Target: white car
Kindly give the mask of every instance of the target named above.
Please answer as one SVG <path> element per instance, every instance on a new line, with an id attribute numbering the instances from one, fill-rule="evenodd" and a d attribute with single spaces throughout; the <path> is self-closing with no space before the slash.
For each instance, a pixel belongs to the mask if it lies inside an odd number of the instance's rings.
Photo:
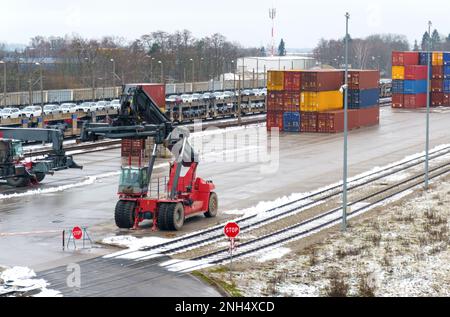
<path id="1" fill-rule="evenodd" d="M 84 102 L 79 105 L 78 106 L 79 109 L 84 112 L 89 112 L 96 111 L 96 103 L 94 102 Z"/>
<path id="2" fill-rule="evenodd" d="M 179 97 L 182 99 L 182 102 L 187 103 L 192 102 L 194 99 L 192 95 L 187 94 L 183 94 Z"/>
<path id="3" fill-rule="evenodd" d="M 96 111 L 104 111 L 108 105 L 110 103 L 106 101 L 98 101 L 96 104 Z"/>
<path id="4" fill-rule="evenodd" d="M 77 110 L 77 105 L 73 103 L 62 103 L 59 109 L 62 113 L 75 113 Z"/>
<path id="5" fill-rule="evenodd" d="M 121 106 L 120 100 L 119 99 L 115 99 L 113 100 L 112 100 L 108 106 L 109 109 L 115 110 L 119 110 Z"/>
<path id="6" fill-rule="evenodd" d="M 22 109 L 22 116 L 29 118 L 36 117 L 40 117 L 42 114 L 42 108 L 39 106 L 28 106 Z"/>
<path id="7" fill-rule="evenodd" d="M 224 100 L 226 96 L 225 95 L 223 92 L 214 92 L 213 95 L 216 100 Z"/>
<path id="8" fill-rule="evenodd" d="M 6 119 L 13 119 L 18 118 L 22 116 L 20 109 L 16 108 L 5 108 L 1 110 L 1 118 Z"/>
<path id="9" fill-rule="evenodd" d="M 56 113 L 60 112 L 59 109 L 59 105 L 53 104 L 48 104 L 50 105 L 45 105 L 43 109 L 44 115 L 56 114 Z"/>

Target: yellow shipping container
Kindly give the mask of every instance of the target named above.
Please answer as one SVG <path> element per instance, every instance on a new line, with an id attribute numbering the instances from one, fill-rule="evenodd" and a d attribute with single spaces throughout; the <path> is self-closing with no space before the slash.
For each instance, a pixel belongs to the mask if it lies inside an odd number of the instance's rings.
<path id="1" fill-rule="evenodd" d="M 443 65 L 443 52 L 433 52 L 432 55 L 432 65 L 435 66 L 439 66 Z"/>
<path id="2" fill-rule="evenodd" d="M 339 91 L 323 91 L 321 92 L 302 92 L 301 94 L 300 111 L 312 112 L 323 111 L 336 110 L 343 109 L 343 101 L 344 95 Z"/>
<path id="3" fill-rule="evenodd" d="M 404 80 L 405 67 L 403 66 L 392 66 L 392 79 L 395 80 Z"/>
<path id="4" fill-rule="evenodd" d="M 276 91 L 280 91 L 284 90 L 284 71 L 268 71 L 267 85 L 267 89 L 270 90 Z"/>

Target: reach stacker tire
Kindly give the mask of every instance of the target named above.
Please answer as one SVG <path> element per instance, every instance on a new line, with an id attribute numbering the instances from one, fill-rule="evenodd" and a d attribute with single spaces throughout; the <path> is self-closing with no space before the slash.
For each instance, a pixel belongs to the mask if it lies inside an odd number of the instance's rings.
<path id="1" fill-rule="evenodd" d="M 161 230 L 176 230 L 174 231 L 180 230 L 184 223 L 184 209 L 182 203 L 162 203 L 159 205 L 158 216 L 158 228 Z"/>
<path id="2" fill-rule="evenodd" d="M 39 182 L 39 183 L 43 181 L 46 175 L 45 174 L 45 173 L 36 172 L 36 174 L 35 172 L 37 182 Z"/>
<path id="3" fill-rule="evenodd" d="M 133 227 L 134 226 L 135 218 L 135 214 L 136 202 L 123 200 L 119 200 L 116 205 L 115 212 L 115 220 L 117 227 L 121 228 L 122 229 L 129 229 Z"/>
<path id="4" fill-rule="evenodd" d="M 7 180 L 7 184 L 14 187 L 25 187 L 29 185 L 30 184 L 30 180 L 29 177 L 15 177 L 11 178 L 8 178 Z"/>
<path id="5" fill-rule="evenodd" d="M 209 199 L 208 211 L 204 213 L 205 217 L 210 218 L 212 218 L 216 216 L 217 215 L 218 207 L 218 197 L 216 193 L 212 192 L 211 193 Z"/>

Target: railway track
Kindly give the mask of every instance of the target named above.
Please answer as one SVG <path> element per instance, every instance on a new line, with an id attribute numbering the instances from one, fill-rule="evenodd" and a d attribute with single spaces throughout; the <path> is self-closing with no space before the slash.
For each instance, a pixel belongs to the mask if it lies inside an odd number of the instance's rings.
<path id="1" fill-rule="evenodd" d="M 90 273 L 98 273 L 99 278 L 90 279 L 84 287 L 92 287 L 112 280 L 117 281 L 140 273 L 142 269 L 161 264 L 152 262 L 153 257 L 169 256 L 204 246 L 223 238 L 222 224 L 214 227 L 196 232 L 155 246 L 133 250 L 122 251 L 106 257 L 94 259 L 93 262 L 98 264 L 99 270 Z M 262 250 L 272 248 L 335 225 L 341 220 L 341 206 L 328 209 L 314 216 L 290 225 L 286 227 L 248 240 L 240 244 L 234 258 L 241 258 L 255 254 Z M 264 211 L 265 217 L 259 218 L 256 214 L 236 220 L 241 224 L 242 232 L 247 232 L 258 227 L 261 227 L 290 214 L 300 212 L 318 202 L 323 202 L 330 198 L 341 194 L 339 183 L 324 189 L 304 196 L 294 201 Z M 356 207 L 349 214 L 349 218 L 356 216 L 364 211 L 377 206 L 422 184 L 423 173 L 419 173 L 384 188 L 365 194 L 349 203 L 349 207 Z M 425 157 L 419 156 L 384 168 L 351 180 L 349 190 L 353 191 L 388 176 L 394 175 L 423 163 Z M 183 274 L 199 268 L 223 263 L 228 261 L 228 249 L 219 249 L 190 258 L 187 266 L 183 264 L 184 268 L 178 271 Z M 119 259 L 134 260 L 121 265 L 126 271 L 123 276 L 118 277 L 103 273 L 108 271 L 108 266 L 114 266 Z M 432 179 L 450 172 L 450 161 L 430 169 Z M 432 152 L 430 158 L 434 160 L 450 153 L 450 146 Z M 169 270 L 176 270 L 181 260 L 172 260 L 164 267 Z M 58 272 L 57 268 L 40 275 L 40 279 Z M 64 283 L 51 286 L 56 287 L 60 286 L 64 290 Z M 361 202 L 365 202 L 362 207 L 357 207 Z M 99 295 L 97 292 L 90 295 Z"/>

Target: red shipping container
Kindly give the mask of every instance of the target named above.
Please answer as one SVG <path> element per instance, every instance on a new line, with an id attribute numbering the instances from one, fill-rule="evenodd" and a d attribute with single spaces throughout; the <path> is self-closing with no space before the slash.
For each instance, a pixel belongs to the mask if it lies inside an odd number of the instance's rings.
<path id="1" fill-rule="evenodd" d="M 375 106 L 377 107 L 373 107 L 357 109 L 358 115 L 358 126 L 361 127 L 367 127 L 377 125 L 379 125 L 380 117 L 380 106 Z"/>
<path id="2" fill-rule="evenodd" d="M 267 131 L 271 131 L 272 128 L 278 128 L 280 132 L 281 131 L 283 130 L 283 112 L 281 111 L 268 111 L 267 114 L 266 125 Z"/>
<path id="3" fill-rule="evenodd" d="M 431 91 L 434 92 L 443 92 L 443 79 L 432 79 L 431 82 Z"/>
<path id="4" fill-rule="evenodd" d="M 376 70 L 349 70 L 348 77 L 348 81 L 349 89 L 356 89 L 360 90 L 365 89 L 374 89 L 379 87 L 380 76 L 380 72 Z"/>
<path id="5" fill-rule="evenodd" d="M 136 140 L 132 139 L 122 139 L 121 146 L 121 156 L 124 157 L 128 157 L 130 156 L 135 157 L 139 157 L 142 153 L 142 152 L 145 148 L 145 140 L 141 139 Z"/>
<path id="6" fill-rule="evenodd" d="M 267 97 L 267 110 L 270 111 L 282 111 L 283 109 L 283 92 L 273 91 L 269 91 Z"/>
<path id="7" fill-rule="evenodd" d="M 446 107 L 450 106 L 450 94 L 444 94 L 443 97 L 443 106 L 448 106 Z"/>
<path id="8" fill-rule="evenodd" d="M 164 84 L 142 83 L 139 83 L 135 84 L 127 84 L 123 87 L 125 91 L 133 87 L 139 86 L 143 87 L 142 88 L 149 97 L 155 102 L 157 106 L 161 108 L 165 108 L 165 86 Z"/>
<path id="9" fill-rule="evenodd" d="M 322 70 L 318 71 L 308 71 L 302 72 L 302 77 L 301 84 L 303 91 L 315 91 L 313 92 L 322 91 L 331 91 L 340 89 L 344 82 L 344 72 L 340 70 Z"/>
<path id="10" fill-rule="evenodd" d="M 300 131 L 303 132 L 317 132 L 318 126 L 318 113 L 316 112 L 301 112 L 300 119 L 301 117 L 301 122 Z"/>
<path id="11" fill-rule="evenodd" d="M 344 110 L 335 110 L 337 111 L 320 112 L 318 115 L 318 132 L 323 133 L 338 133 L 344 131 Z M 348 130 L 356 129 L 359 125 L 358 121 L 359 121 L 358 111 L 354 109 L 350 109 L 352 110 L 348 110 Z"/>
<path id="12" fill-rule="evenodd" d="M 403 108 L 404 104 L 404 95 L 402 94 L 393 94 L 392 97 L 392 108 Z"/>
<path id="13" fill-rule="evenodd" d="M 426 107 L 427 101 L 427 95 L 426 93 L 424 94 L 405 94 L 404 97 L 404 108 L 415 108 Z"/>
<path id="14" fill-rule="evenodd" d="M 393 51 L 392 54 L 392 66 L 398 66 L 415 65 L 419 65 L 419 53 L 417 52 L 405 52 Z"/>
<path id="15" fill-rule="evenodd" d="M 432 66 L 432 78 L 435 79 L 443 79 L 444 77 L 444 71 L 443 66 Z"/>
<path id="16" fill-rule="evenodd" d="M 428 68 L 427 66 L 417 65 L 407 65 L 409 66 L 405 66 L 404 78 L 407 80 L 420 80 L 427 79 L 427 72 Z"/>
<path id="17" fill-rule="evenodd" d="M 302 73 L 298 71 L 285 71 L 284 74 L 284 89 L 287 91 L 300 91 L 301 87 L 301 75 Z"/>
<path id="18" fill-rule="evenodd" d="M 438 92 L 432 92 L 431 95 L 431 105 L 434 106 L 443 106 L 444 104 L 444 93 Z"/>
<path id="19" fill-rule="evenodd" d="M 283 92 L 283 105 L 282 110 L 286 112 L 298 112 L 300 109 L 300 92 L 285 92 L 287 91 Z"/>

